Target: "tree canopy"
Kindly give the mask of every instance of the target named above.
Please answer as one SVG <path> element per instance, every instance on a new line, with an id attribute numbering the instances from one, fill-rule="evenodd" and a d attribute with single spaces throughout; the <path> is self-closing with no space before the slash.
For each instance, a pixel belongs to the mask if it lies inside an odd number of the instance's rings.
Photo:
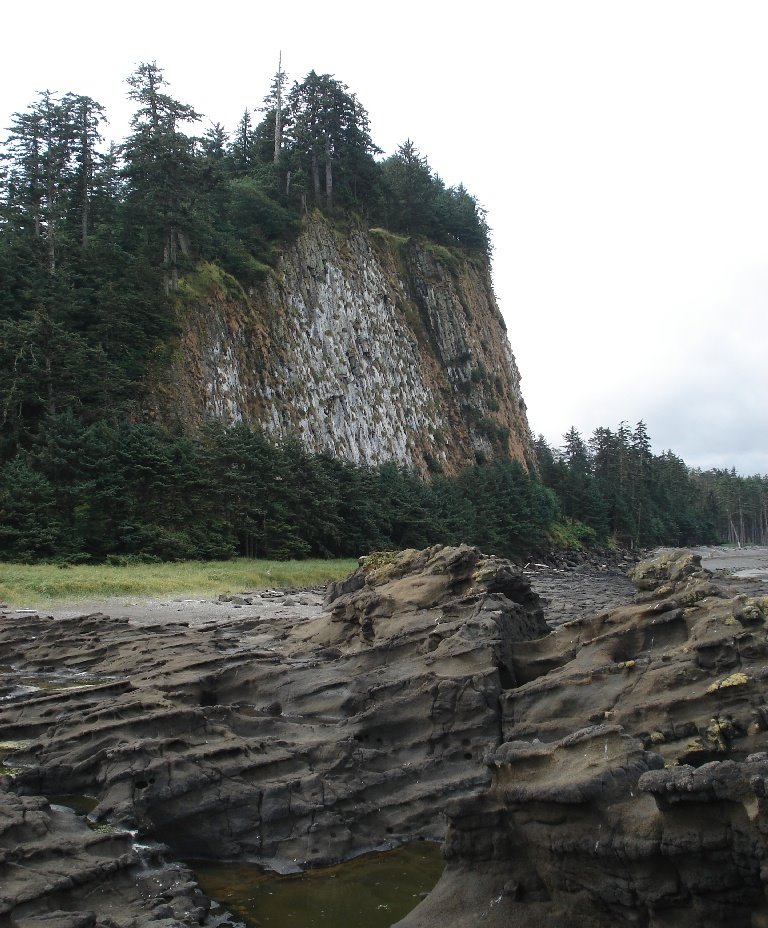
<path id="1" fill-rule="evenodd" d="M 647 425 L 642 420 L 632 429 L 624 421 L 614 430 L 598 427 L 587 442 L 574 427 L 569 430 L 561 447 L 552 449 L 541 436 L 535 443 L 541 479 L 558 497 L 564 518 L 586 525 L 599 538 L 612 538 L 628 547 L 647 547 L 657 545 L 682 546 L 709 543 L 768 544 L 768 476 L 741 477 L 733 471 L 691 469 L 671 450 L 653 455 Z"/>

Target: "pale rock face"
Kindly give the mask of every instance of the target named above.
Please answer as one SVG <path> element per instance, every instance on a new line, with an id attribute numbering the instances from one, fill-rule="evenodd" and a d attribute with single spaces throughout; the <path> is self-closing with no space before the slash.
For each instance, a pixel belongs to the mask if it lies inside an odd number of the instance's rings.
<path id="1" fill-rule="evenodd" d="M 310 451 L 330 453 L 356 463 L 374 465 L 389 461 L 424 472 L 437 466 L 450 474 L 476 459 L 513 456 L 526 466 L 534 459 L 518 373 L 494 297 L 487 265 L 441 250 L 357 227 L 342 237 L 319 216 L 313 216 L 282 256 L 272 278 L 237 300 L 213 285 L 206 299 L 184 300 L 180 312 L 180 348 L 168 382 L 156 389 L 155 414 L 165 421 L 175 415 L 193 427 L 209 417 L 258 426 L 274 438 L 297 437 Z"/>

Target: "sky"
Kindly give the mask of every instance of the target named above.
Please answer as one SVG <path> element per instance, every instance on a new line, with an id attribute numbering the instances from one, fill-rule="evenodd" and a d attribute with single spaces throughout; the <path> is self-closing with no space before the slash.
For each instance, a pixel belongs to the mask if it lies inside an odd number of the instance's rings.
<path id="1" fill-rule="evenodd" d="M 279 51 L 291 82 L 313 69 L 345 81 L 370 113 L 373 140 L 389 155 L 408 137 L 448 185 L 463 183 L 486 208 L 492 232 L 494 285 L 521 376 L 531 429 L 557 448 L 572 425 L 588 439 L 595 428 L 645 421 L 656 453 L 671 449 L 693 467 L 735 467 L 740 474 L 768 473 L 768 40 L 768 4 L 760 0 L 534 0 L 359 3 L 346 0 L 234 3 L 95 2 L 38 0 L 35 4 L 14 3 L 3 10 L 5 40 L 0 66 L 0 130 L 42 90 L 88 94 L 108 108 L 110 138 L 124 137 L 132 110 L 124 80 L 140 62 L 154 60 L 164 68 L 170 94 L 206 115 L 201 127 L 217 121 L 232 130 L 245 109 L 259 107 L 277 67 Z"/>

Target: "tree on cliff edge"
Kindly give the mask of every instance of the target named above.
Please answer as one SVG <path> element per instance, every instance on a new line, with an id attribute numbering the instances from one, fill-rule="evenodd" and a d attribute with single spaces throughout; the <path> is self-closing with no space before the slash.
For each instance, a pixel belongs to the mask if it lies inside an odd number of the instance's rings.
<path id="1" fill-rule="evenodd" d="M 199 120 L 201 116 L 190 106 L 180 102 L 163 92 L 162 88 L 167 84 L 156 62 L 141 64 L 128 78 L 130 89 L 128 97 L 140 104 L 131 121 L 133 132 L 125 143 L 125 174 L 129 185 L 127 205 L 134 229 L 146 231 L 145 245 L 151 253 L 156 251 L 162 257 L 166 290 L 175 289 L 178 282 L 179 253 L 188 253 L 195 187 L 195 169 L 194 140 L 178 130 L 178 125 Z"/>
<path id="2" fill-rule="evenodd" d="M 103 108 L 90 97 L 72 94 L 59 97 L 47 90 L 40 93 L 37 100 L 23 113 L 15 113 L 2 158 L 7 164 L 3 186 L 5 218 L 17 233 L 38 239 L 44 246 L 47 271 L 52 277 L 56 272 L 63 239 L 78 237 L 84 247 L 87 243 L 97 155 L 96 146 L 101 139 L 99 128 L 105 117 Z M 69 227 L 79 225 L 79 231 L 75 237 Z"/>
<path id="3" fill-rule="evenodd" d="M 367 112 L 347 86 L 328 74 L 318 75 L 312 70 L 301 84 L 295 83 L 288 96 L 289 123 L 286 127 L 286 133 L 296 164 L 311 180 L 314 203 L 332 209 L 335 202 L 335 184 L 339 178 L 343 183 L 341 200 L 348 205 L 356 202 L 360 181 L 365 179 L 373 163 L 372 154 L 378 151 L 370 136 L 369 118 Z"/>

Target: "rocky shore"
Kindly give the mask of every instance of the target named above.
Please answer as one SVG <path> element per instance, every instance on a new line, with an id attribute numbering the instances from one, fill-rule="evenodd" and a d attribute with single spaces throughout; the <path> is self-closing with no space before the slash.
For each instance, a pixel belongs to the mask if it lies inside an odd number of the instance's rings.
<path id="1" fill-rule="evenodd" d="M 226 916 L 214 915 L 181 858 L 256 860 L 281 871 L 317 866 L 418 838 L 443 840 L 449 865 L 442 882 L 402 926 L 567 924 L 606 925 L 726 924 L 758 925 L 766 913 L 763 891 L 763 777 L 768 774 L 765 713 L 766 603 L 757 589 L 708 575 L 691 553 L 668 553 L 635 569 L 638 597 L 621 571 L 588 564 L 519 568 L 470 548 L 435 548 L 365 565 L 325 593 L 253 593 L 237 601 L 137 609 L 127 616 L 0 613 L 0 737 L 7 773 L 0 781 L 0 923 L 20 928 L 131 928 L 226 924 Z M 66 807 L 74 795 L 94 797 L 87 819 Z"/>
<path id="2" fill-rule="evenodd" d="M 768 599 L 763 586 L 753 584 L 746 594 L 736 581 L 715 582 L 691 552 L 665 552 L 632 571 L 639 592 L 632 602 L 604 613 L 568 622 L 538 641 L 521 643 L 514 649 L 517 686 L 502 693 L 502 743 L 486 758 L 493 780 L 485 793 L 450 803 L 445 855 L 449 864 L 437 888 L 398 928 L 478 926 L 505 928 L 579 924 L 585 926 L 755 926 L 768 924 L 766 846 L 768 715 L 766 708 Z"/>

